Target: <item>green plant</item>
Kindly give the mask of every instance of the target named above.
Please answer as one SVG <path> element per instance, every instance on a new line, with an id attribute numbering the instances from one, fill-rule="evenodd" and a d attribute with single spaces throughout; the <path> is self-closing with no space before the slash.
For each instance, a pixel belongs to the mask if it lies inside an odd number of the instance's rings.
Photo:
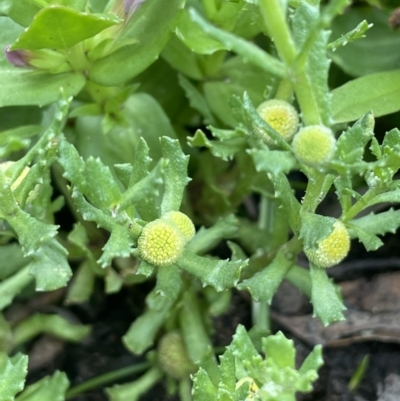
<path id="1" fill-rule="evenodd" d="M 294 369 L 294 345 L 280 333 L 270 336 L 268 306 L 282 281 L 287 278 L 311 299 L 315 315 L 326 325 L 342 319 L 345 308 L 338 289 L 325 270 L 343 260 L 349 252 L 351 239 L 357 239 L 371 252 L 384 244 L 379 237 L 400 227 L 400 211 L 391 209 L 364 215 L 359 214 L 375 204 L 399 202 L 400 132 L 396 127 L 379 138 L 374 135 L 375 118 L 400 109 L 399 67 L 383 56 L 367 69 L 360 54 L 351 54 L 370 28 L 359 8 L 350 8 L 348 0 L 332 0 L 323 6 L 316 0 L 109 0 L 1 0 L 0 5 L 0 40 L 6 51 L 0 58 L 0 157 L 5 160 L 0 169 L 0 257 L 8 262 L 0 267 L 0 308 L 5 310 L 23 291 L 26 298 L 33 296 L 32 283 L 37 291 L 52 291 L 69 285 L 65 303 L 90 302 L 96 280 L 101 280 L 108 295 L 147 281 L 156 283 L 146 297 L 144 310 L 133 322 L 122 340 L 130 353 L 145 354 L 148 362 L 98 378 L 69 390 L 65 374 L 57 373 L 24 389 L 27 361 L 17 350 L 25 351 L 26 342 L 44 331 L 72 342 L 89 335 L 89 327 L 73 324 L 57 315 L 32 315 L 15 326 L 1 318 L 0 400 L 65 399 L 99 385 L 145 371 L 138 379 L 106 389 L 110 400 L 137 400 L 162 378 L 168 381 L 170 392 L 179 391 L 181 400 L 294 400 L 296 392 L 309 392 L 321 362 L 321 347 L 315 348 L 299 370 Z M 249 336 L 241 325 L 218 363 L 211 340 L 212 318 L 228 310 L 233 289 L 250 292 L 253 304 L 253 327 Z M 261 198 L 257 223 L 239 209 L 255 193 Z M 341 211 L 335 218 L 318 212 L 328 194 L 336 197 Z M 356 78 L 348 82 L 328 78 L 331 60 Z M 222 259 L 211 252 L 226 239 L 232 258 Z M 67 210 L 74 218 L 73 229 L 57 220 L 59 210 Z M 178 373 L 167 367 L 173 353 L 184 360 Z M 304 251 L 309 260 L 309 270 L 297 265 L 297 255 Z M 301 170 L 306 182 L 292 182 L 290 172 Z M 164 350 L 167 336 L 174 336 L 173 351 Z M 392 34 L 381 27 L 378 31 L 382 41 Z M 304 197 L 298 196 L 293 189 L 304 185 Z M 347 31 L 348 19 L 359 24 Z"/>

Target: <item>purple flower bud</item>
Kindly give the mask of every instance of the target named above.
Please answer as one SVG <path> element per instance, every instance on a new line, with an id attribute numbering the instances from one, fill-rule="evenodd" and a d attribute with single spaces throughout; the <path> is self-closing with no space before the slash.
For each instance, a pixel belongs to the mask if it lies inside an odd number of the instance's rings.
<path id="1" fill-rule="evenodd" d="M 23 50 L 17 50 L 11 51 L 9 50 L 10 46 L 11 45 L 9 45 L 4 48 L 4 52 L 9 62 L 13 64 L 14 66 L 19 67 L 25 67 L 29 65 L 29 61 L 30 57 L 28 52 Z"/>
<path id="2" fill-rule="evenodd" d="M 126 14 L 130 14 L 135 12 L 143 2 L 147 1 L 145 0 L 124 0 L 124 9 Z"/>

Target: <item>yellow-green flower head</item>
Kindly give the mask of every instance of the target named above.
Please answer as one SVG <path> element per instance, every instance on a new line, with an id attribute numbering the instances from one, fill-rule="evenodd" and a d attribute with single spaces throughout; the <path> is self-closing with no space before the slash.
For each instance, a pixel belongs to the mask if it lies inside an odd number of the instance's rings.
<path id="1" fill-rule="evenodd" d="M 28 173 L 30 169 L 29 167 L 25 167 L 21 173 L 17 178 L 13 184 L 11 186 L 11 190 L 14 191 L 20 184 L 21 183 Z M 7 173 L 5 172 L 16 162 L 11 161 L 8 161 L 0 163 L 0 169 L 3 173 Z"/>
<path id="2" fill-rule="evenodd" d="M 160 340 L 158 346 L 158 361 L 161 368 L 168 375 L 176 379 L 181 379 L 188 378 L 190 374 L 196 372 L 196 365 L 189 359 L 183 338 L 179 332 L 175 331 L 172 331 L 165 334 Z"/>
<path id="3" fill-rule="evenodd" d="M 184 236 L 175 224 L 165 219 L 158 219 L 149 223 L 144 227 L 138 240 L 138 249 L 141 257 L 147 262 L 156 266 L 165 266 L 173 264 L 180 256 L 186 242 Z"/>
<path id="4" fill-rule="evenodd" d="M 297 131 L 299 122 L 298 114 L 296 110 L 292 105 L 285 101 L 276 99 L 272 99 L 264 102 L 259 105 L 257 109 L 260 116 L 276 131 L 280 134 L 285 141 L 289 142 Z M 274 141 L 266 134 L 262 134 L 262 139 L 269 145 L 274 145 Z M 261 136 L 259 132 L 257 136 Z"/>
<path id="5" fill-rule="evenodd" d="M 162 216 L 162 218 L 168 220 L 172 222 L 177 226 L 184 236 L 186 240 L 187 241 L 191 240 L 195 234 L 195 228 L 193 223 L 190 218 L 186 215 L 178 211 L 170 211 Z"/>
<path id="6" fill-rule="evenodd" d="M 335 265 L 341 262 L 347 255 L 350 249 L 350 237 L 346 228 L 342 222 L 336 221 L 333 225 L 333 231 L 324 239 L 317 244 L 319 248 L 315 249 L 305 249 L 305 254 L 312 263 L 322 268 L 327 268 Z"/>
<path id="7" fill-rule="evenodd" d="M 334 154 L 336 147 L 336 140 L 332 131 L 327 127 L 320 125 L 312 125 L 301 128 L 294 137 L 292 144 L 295 154 L 299 161 L 307 165 L 316 167 L 322 165 L 330 160 Z"/>

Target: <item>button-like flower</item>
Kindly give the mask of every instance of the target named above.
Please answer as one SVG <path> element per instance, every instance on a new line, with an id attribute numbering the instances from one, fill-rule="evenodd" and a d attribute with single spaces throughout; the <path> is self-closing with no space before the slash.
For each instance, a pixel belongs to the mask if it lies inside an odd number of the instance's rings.
<path id="1" fill-rule="evenodd" d="M 350 237 L 346 228 L 342 222 L 336 221 L 333 225 L 333 231 L 324 239 L 317 243 L 317 249 L 305 249 L 304 251 L 309 260 L 314 264 L 322 268 L 327 268 L 335 265 L 341 262 L 347 255 L 350 249 Z"/>
<path id="2" fill-rule="evenodd" d="M 168 375 L 176 379 L 183 379 L 189 377 L 190 374 L 196 372 L 196 367 L 192 361 L 188 357 L 183 338 L 179 332 L 175 331 L 172 331 L 165 334 L 160 340 L 158 346 L 158 361 L 161 368 Z"/>
<path id="3" fill-rule="evenodd" d="M 330 160 L 334 154 L 336 147 L 336 140 L 331 130 L 325 126 L 317 125 L 312 125 L 301 128 L 299 131 L 294 137 L 292 144 L 295 154 L 299 161 L 307 165 L 316 167 L 322 165 Z"/>
<path id="4" fill-rule="evenodd" d="M 288 142 L 292 139 L 298 128 L 299 120 L 298 114 L 296 110 L 292 105 L 285 101 L 277 99 L 273 99 L 264 102 L 259 105 L 257 109 L 260 116 L 276 131 L 281 135 L 284 140 Z M 269 146 L 274 145 L 274 141 L 266 133 L 257 131 L 255 134 L 265 141 Z"/>
<path id="5" fill-rule="evenodd" d="M 175 223 L 165 219 L 158 219 L 149 223 L 144 227 L 138 240 L 138 249 L 141 257 L 147 262 L 156 266 L 164 266 L 173 264 L 180 256 L 183 250 L 186 241 L 184 236 Z"/>
<path id="6" fill-rule="evenodd" d="M 190 241 L 193 237 L 195 234 L 195 228 L 193 223 L 190 218 L 186 215 L 178 211 L 170 211 L 162 216 L 162 219 L 164 219 L 168 220 L 172 222 L 177 226 L 184 236 L 186 240 L 186 241 Z"/>

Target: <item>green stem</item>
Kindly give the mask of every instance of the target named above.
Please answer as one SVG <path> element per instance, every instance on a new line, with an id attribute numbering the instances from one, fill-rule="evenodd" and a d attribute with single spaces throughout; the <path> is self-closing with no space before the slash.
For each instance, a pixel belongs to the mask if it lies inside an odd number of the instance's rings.
<path id="1" fill-rule="evenodd" d="M 135 365 L 126 367 L 110 372 L 104 374 L 91 379 L 69 389 L 66 394 L 66 400 L 88 391 L 98 387 L 101 387 L 141 372 L 149 368 L 152 364 L 149 362 L 145 362 Z"/>
<path id="2" fill-rule="evenodd" d="M 285 279 L 287 280 L 296 287 L 305 295 L 309 298 L 311 298 L 311 280 L 309 270 L 303 268 L 297 265 L 293 265 L 287 273 Z"/>
<path id="3" fill-rule="evenodd" d="M 199 363 L 210 348 L 212 350 L 212 345 L 205 326 L 200 309 L 199 300 L 191 287 L 184 292 L 182 299 L 182 307 L 179 316 L 181 331 L 188 349 L 188 355 L 192 362 Z"/>
<path id="4" fill-rule="evenodd" d="M 306 125 L 321 124 L 322 120 L 319 114 L 318 104 L 314 96 L 310 82 L 306 73 L 305 64 L 301 64 L 295 63 L 298 53 L 297 49 L 288 25 L 286 15 L 286 10 L 284 9 L 280 0 L 260 0 L 259 3 L 264 20 L 280 56 L 287 66 L 291 68 L 293 73 L 292 80 L 297 99 L 301 109 L 304 121 Z"/>
<path id="5" fill-rule="evenodd" d="M 280 83 L 277 90 L 275 97 L 277 99 L 284 100 L 290 103 L 292 99 L 293 93 L 293 87 L 292 82 L 288 79 L 283 79 Z"/>
<path id="6" fill-rule="evenodd" d="M 274 42 L 280 56 L 287 65 L 291 65 L 297 56 L 297 50 L 286 19 L 286 10 L 283 10 L 282 1 L 278 0 L 260 0 L 259 4 L 264 20 Z"/>
<path id="7" fill-rule="evenodd" d="M 260 328 L 264 330 L 270 330 L 270 306 L 269 306 L 267 301 L 259 302 L 252 300 L 252 322 L 254 326 L 258 326 Z"/>
<path id="8" fill-rule="evenodd" d="M 180 401 L 192 401 L 191 390 L 192 388 L 190 379 L 184 379 L 179 382 L 179 397 Z"/>
<path id="9" fill-rule="evenodd" d="M 253 325 L 256 325 L 263 329 L 269 330 L 270 326 L 270 308 L 267 301 L 257 302 L 253 300 L 252 303 L 252 319 Z M 272 204 L 270 203 L 275 201 L 271 200 L 264 196 L 262 196 L 260 202 L 258 222 L 258 227 L 263 230 L 269 232 L 274 228 L 273 220 L 274 216 L 271 216 L 271 209 L 274 209 Z"/>
<path id="10" fill-rule="evenodd" d="M 77 44 L 66 50 L 66 56 L 68 60 L 69 63 L 74 71 L 85 71 L 89 69 L 91 64 L 90 63 L 87 58 L 85 54 L 84 42 L 81 42 Z"/>
<path id="11" fill-rule="evenodd" d="M 381 189 L 375 188 L 370 188 L 362 197 L 362 198 L 355 203 L 347 212 L 343 214 L 341 220 L 345 222 L 350 220 L 356 216 L 364 209 L 369 206 L 369 202 L 376 196 L 380 193 L 381 193 Z"/>

